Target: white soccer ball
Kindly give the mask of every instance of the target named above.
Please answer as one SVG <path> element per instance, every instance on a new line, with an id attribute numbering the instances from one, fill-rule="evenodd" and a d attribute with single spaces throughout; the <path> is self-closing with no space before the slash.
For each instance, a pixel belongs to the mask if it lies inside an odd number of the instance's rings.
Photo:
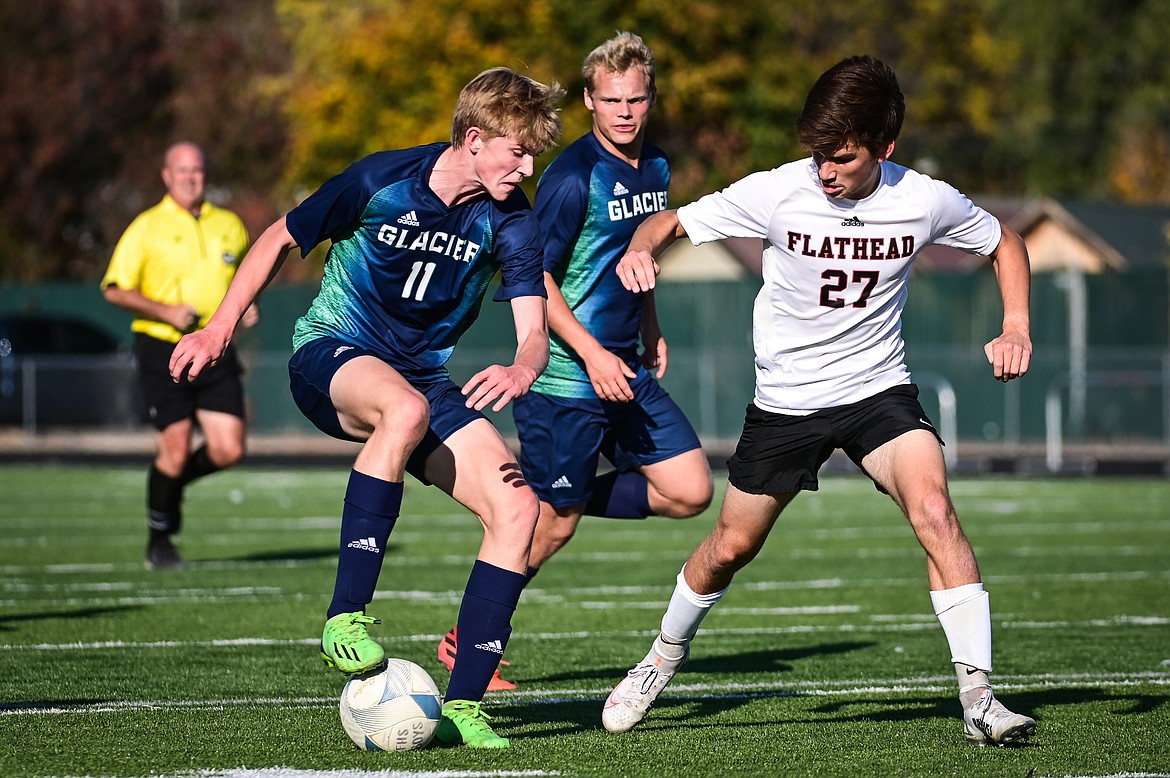
<path id="1" fill-rule="evenodd" d="M 423 668 L 407 660 L 391 658 L 382 672 L 354 677 L 347 682 L 340 697 L 340 719 L 347 734 L 360 749 L 371 751 L 399 751 L 423 748 L 433 739 L 441 717 L 441 698 L 435 682 Z"/>

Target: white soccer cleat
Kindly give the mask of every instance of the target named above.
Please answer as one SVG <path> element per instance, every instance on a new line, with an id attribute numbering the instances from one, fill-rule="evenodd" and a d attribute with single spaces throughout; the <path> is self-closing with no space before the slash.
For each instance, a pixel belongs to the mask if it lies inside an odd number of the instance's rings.
<path id="1" fill-rule="evenodd" d="M 976 703 L 964 711 L 964 718 L 965 735 L 968 740 L 978 745 L 991 745 L 1004 746 L 1013 742 L 1026 740 L 1036 733 L 1036 721 L 1029 717 L 1009 711 L 995 697 L 990 688 L 985 688 Z"/>
<path id="2" fill-rule="evenodd" d="M 606 700 L 602 713 L 602 722 L 605 729 L 613 733 L 627 732 L 639 723 L 675 674 L 686 662 L 689 657 L 689 645 L 685 647 L 681 658 L 673 660 L 668 659 L 657 652 L 658 639 L 644 659 L 628 672 L 626 677 L 617 685 Z"/>

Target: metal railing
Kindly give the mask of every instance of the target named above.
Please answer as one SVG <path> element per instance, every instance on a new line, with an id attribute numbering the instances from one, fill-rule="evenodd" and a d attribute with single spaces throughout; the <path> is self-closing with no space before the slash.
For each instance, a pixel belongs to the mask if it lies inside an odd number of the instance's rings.
<path id="1" fill-rule="evenodd" d="M 1045 401 L 1045 421 L 1046 435 L 1045 448 L 1047 469 L 1051 472 L 1060 472 L 1064 463 L 1064 438 L 1063 423 L 1064 408 L 1061 395 L 1066 389 L 1083 394 L 1090 387 L 1129 388 L 1147 388 L 1157 386 L 1163 387 L 1163 423 L 1162 440 L 1164 445 L 1170 447 L 1170 370 L 1160 371 L 1112 371 L 1104 372 L 1064 373 L 1057 376 L 1049 385 Z"/>

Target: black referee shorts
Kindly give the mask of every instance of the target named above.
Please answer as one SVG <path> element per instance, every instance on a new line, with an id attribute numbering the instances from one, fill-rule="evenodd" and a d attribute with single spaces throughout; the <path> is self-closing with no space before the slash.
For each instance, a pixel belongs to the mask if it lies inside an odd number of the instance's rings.
<path id="1" fill-rule="evenodd" d="M 241 376 L 243 371 L 233 345 L 229 346 L 223 358 L 213 366 L 206 367 L 193 382 L 183 378 L 177 383 L 172 380 L 169 371 L 169 361 L 175 345 L 137 332 L 135 343 L 139 382 L 143 403 L 142 413 L 143 421 L 161 431 L 175 422 L 192 417 L 197 409 L 221 412 L 244 418 L 245 408 Z"/>
<path id="2" fill-rule="evenodd" d="M 804 416 L 785 415 L 765 411 L 752 404 L 747 407 L 744 428 L 734 453 L 728 461 L 729 483 L 744 492 L 754 494 L 792 493 L 803 490 L 818 490 L 817 474 L 834 450 L 840 448 L 859 468 L 863 458 L 882 445 L 911 430 L 926 430 L 939 435 L 918 401 L 919 389 L 914 383 L 896 386 L 853 404 L 823 410 Z"/>

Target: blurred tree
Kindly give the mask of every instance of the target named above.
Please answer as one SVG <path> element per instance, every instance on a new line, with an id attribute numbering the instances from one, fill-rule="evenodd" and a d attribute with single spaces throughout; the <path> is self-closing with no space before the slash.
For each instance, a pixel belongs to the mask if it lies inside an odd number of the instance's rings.
<path id="1" fill-rule="evenodd" d="M 803 155 L 793 136 L 794 122 L 814 77 L 843 56 L 868 51 L 895 67 L 908 100 L 908 117 L 894 158 L 950 181 L 969 193 L 1117 197 L 1136 202 L 1170 202 L 1170 61 L 1161 52 L 1170 38 L 1170 4 L 1160 0 L 1068 0 L 1062 4 L 977 0 L 788 0 L 780 5 L 768 0 L 533 0 L 523 5 L 497 0 L 351 0 L 342 4 L 310 0 L 43 0 L 0 7 L 0 279 L 95 279 L 103 270 L 114 242 L 135 214 L 161 197 L 160 160 L 164 146 L 181 137 L 201 142 L 210 154 L 212 200 L 239 211 L 254 234 L 328 177 L 369 152 L 448 138 L 451 110 L 463 83 L 488 66 L 503 65 L 567 87 L 565 143 L 587 131 L 590 119 L 581 101 L 580 61 L 596 45 L 621 28 L 641 33 L 658 54 L 660 100 L 648 133 L 674 160 L 673 204 L 681 204 L 744 175 Z M 300 278 L 314 267 L 289 262 L 285 277 Z M 557 152 L 538 160 L 538 174 Z"/>
<path id="2" fill-rule="evenodd" d="M 585 4 L 572 0 L 541 0 L 519 6 L 502 0 L 435 0 L 424 5 L 407 1 L 361 0 L 335 9 L 310 0 L 278 0 L 279 14 L 293 51 L 288 103 L 293 125 L 285 185 L 302 194 L 348 163 L 375 150 L 447 138 L 450 109 L 463 83 L 482 69 L 504 63 L 543 80 L 559 79 L 569 90 L 565 105 L 566 143 L 587 130 L 590 120 L 581 100 L 580 62 L 589 50 L 621 28 L 639 32 L 657 52 L 661 101 L 648 135 L 671 154 L 674 166 L 673 200 L 681 203 L 757 169 L 769 168 L 802 154 L 792 128 L 810 84 L 825 67 L 850 54 L 868 51 L 889 61 L 911 85 L 914 121 L 907 135 L 912 152 L 934 158 L 985 144 L 996 128 L 995 100 L 1012 61 L 991 43 L 981 0 L 893 0 L 873 5 L 835 0 L 792 0 L 781 9 L 767 0 L 744 0 L 731 4 L 714 0 L 597 0 Z"/>
<path id="3" fill-rule="evenodd" d="M 1117 0 L 1108 4 L 1090 0 L 1067 0 L 1061 3 L 1021 3 L 1008 0 L 989 0 L 999 37 L 1014 41 L 1019 50 L 1018 71 L 1001 98 L 1012 105 L 1013 116 L 997 133 L 998 158 L 1006 162 L 993 170 L 1004 190 L 1029 194 L 1094 198 L 1119 197 L 1134 200 L 1170 202 L 1167 172 L 1170 168 L 1170 66 L 1164 53 L 1170 37 L 1170 5 L 1161 0 Z"/>
<path id="4" fill-rule="evenodd" d="M 104 240 L 101 213 L 117 195 L 115 182 L 122 171 L 132 167 L 145 139 L 166 127 L 166 96 L 173 87 L 162 37 L 162 10 L 158 2 L 44 0 L 33 4 L 7 3 L 0 5 L 0 184 L 0 243 L 3 249 L 0 277 L 15 280 L 91 277 Z"/>
<path id="5" fill-rule="evenodd" d="M 115 242 L 134 215 L 163 196 L 159 173 L 164 148 L 177 139 L 191 139 L 205 146 L 212 166 L 210 199 L 240 211 L 252 230 L 268 223 L 277 211 L 266 191 L 281 170 L 284 119 L 263 78 L 284 68 L 284 48 L 278 44 L 269 3 L 237 3 L 230 0 L 43 0 L 33 4 L 0 3 L 0 184 L 6 196 L 0 201 L 0 278 L 11 280 L 96 279 L 103 272 Z"/>

